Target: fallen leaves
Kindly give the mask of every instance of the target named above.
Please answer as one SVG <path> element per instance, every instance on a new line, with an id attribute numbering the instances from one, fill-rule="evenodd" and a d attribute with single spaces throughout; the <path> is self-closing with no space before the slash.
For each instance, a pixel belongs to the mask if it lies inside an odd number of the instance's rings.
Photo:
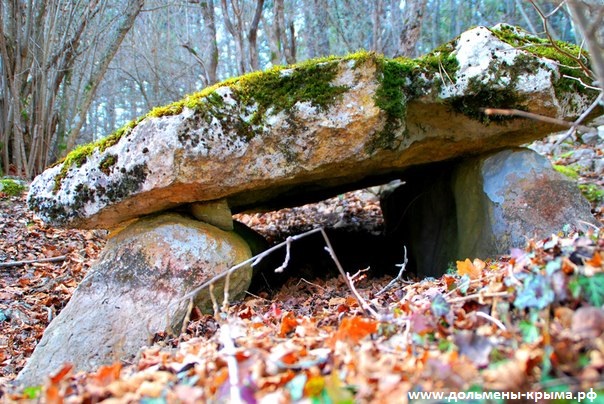
<path id="1" fill-rule="evenodd" d="M 49 322 L 58 314 L 85 273 L 104 245 L 103 232 L 66 230 L 50 228 L 34 218 L 27 208 L 22 197 L 0 198 L 0 215 L 3 219 L 0 223 L 0 263 L 6 264 L 0 267 L 0 353 L 0 386 L 5 382 L 13 379 L 24 365 Z"/>
<path id="2" fill-rule="evenodd" d="M 244 402 L 405 402 L 409 391 L 481 391 L 492 390 L 587 391 L 592 387 L 602 395 L 601 381 L 604 373 L 604 312 L 602 308 L 604 238 L 594 235 L 565 234 L 531 242 L 527 248 L 492 262 L 470 258 L 458 262 L 456 273 L 406 284 L 400 282 L 383 294 L 376 295 L 391 279 L 355 279 L 354 287 L 372 309 L 370 316 L 363 310 L 342 279 L 301 281 L 294 278 L 268 299 L 252 295 L 215 317 L 194 311 L 183 335 L 174 338 L 156 334 L 153 346 L 141 353 L 139 362 L 131 364 L 113 363 L 86 374 L 64 367 L 42 386 L 30 386 L 2 397 L 11 400 L 41 399 L 47 402 L 97 402 L 110 399 L 119 402 L 224 402 L 237 396 Z M 89 234 L 53 231 L 35 222 L 19 240 L 32 248 L 26 254 L 19 245 L 7 246 L 5 259 L 34 259 L 53 254 L 67 254 L 65 264 L 42 263 L 2 272 L 0 298 L 0 328 L 0 343 L 0 362 L 11 378 L 23 364 L 48 321 L 61 309 L 103 241 Z"/>
<path id="3" fill-rule="evenodd" d="M 369 335 L 376 333 L 378 326 L 377 321 L 359 316 L 353 317 L 346 317 L 342 319 L 336 332 L 333 339 L 334 341 L 341 341 L 356 344 Z"/>

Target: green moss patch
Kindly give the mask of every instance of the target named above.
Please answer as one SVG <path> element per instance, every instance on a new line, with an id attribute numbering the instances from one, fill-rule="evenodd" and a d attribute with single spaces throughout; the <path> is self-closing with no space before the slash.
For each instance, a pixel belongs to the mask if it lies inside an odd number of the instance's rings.
<path id="1" fill-rule="evenodd" d="M 382 57 L 375 58 L 378 68 L 379 87 L 376 91 L 375 100 L 376 105 L 386 113 L 386 123 L 383 130 L 377 133 L 373 141 L 369 146 L 367 152 L 371 154 L 377 149 L 395 149 L 396 143 L 397 131 L 406 117 L 407 104 L 412 100 L 430 92 L 439 92 L 443 84 L 456 74 L 459 65 L 456 58 L 450 53 L 455 49 L 453 43 L 447 43 L 434 51 L 418 59 L 401 58 L 389 59 Z"/>
<path id="2" fill-rule="evenodd" d="M 4 179 L 0 179 L 0 193 L 10 196 L 19 196 L 25 190 L 25 186 L 18 181 L 6 178 Z"/>
<path id="3" fill-rule="evenodd" d="M 498 29 L 492 30 L 493 34 L 503 41 L 515 47 L 526 51 L 538 57 L 550 59 L 557 63 L 560 72 L 560 76 L 554 84 L 558 97 L 566 92 L 577 92 L 590 95 L 595 97 L 598 93 L 582 85 L 577 79 L 586 84 L 591 84 L 592 80 L 583 67 L 591 69 L 588 52 L 583 49 L 575 45 L 561 41 L 556 41 L 552 44 L 551 40 L 536 37 L 529 34 L 517 27 L 503 25 Z"/>
<path id="4" fill-rule="evenodd" d="M 263 114 L 271 107 L 275 113 L 283 111 L 289 111 L 297 102 L 308 102 L 319 110 L 324 110 L 334 103 L 337 97 L 349 90 L 346 86 L 335 86 L 330 83 L 335 79 L 339 69 L 340 61 L 335 60 L 316 63 L 307 63 L 299 65 L 294 69 L 285 72 L 282 68 L 275 68 L 265 72 L 252 74 L 243 77 L 232 87 L 240 99 L 247 104 L 258 104 L 258 114 Z"/>
<path id="5" fill-rule="evenodd" d="M 100 163 L 100 170 L 108 176 L 111 171 L 112 167 L 116 164 L 118 160 L 118 155 L 109 154 L 105 156 L 104 157 Z"/>
<path id="6" fill-rule="evenodd" d="M 493 83 L 483 83 L 480 78 L 474 77 L 469 80 L 468 87 L 463 96 L 456 97 L 452 97 L 448 102 L 454 110 L 480 122 L 484 124 L 488 124 L 492 122 L 501 123 L 516 118 L 498 115 L 488 116 L 483 112 L 485 106 L 492 108 L 524 109 L 524 98 L 520 96 L 514 88 L 514 84 L 504 88 L 493 88 Z"/>
<path id="7" fill-rule="evenodd" d="M 571 166 L 561 165 L 552 165 L 555 170 L 571 179 L 576 180 L 579 178 L 579 174 L 577 169 Z"/>
<path id="8" fill-rule="evenodd" d="M 600 203 L 604 201 L 604 189 L 595 184 L 580 184 L 579 187 L 580 190 L 585 197 L 590 203 L 595 204 Z"/>

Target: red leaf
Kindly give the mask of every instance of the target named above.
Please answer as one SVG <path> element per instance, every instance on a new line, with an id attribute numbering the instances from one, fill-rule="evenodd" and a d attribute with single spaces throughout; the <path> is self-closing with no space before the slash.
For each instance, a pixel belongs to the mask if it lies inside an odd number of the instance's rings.
<path id="1" fill-rule="evenodd" d="M 63 365 L 63 366 L 55 375 L 50 377 L 50 380 L 51 384 L 57 384 L 72 370 L 73 366 L 73 364 L 69 363 L 67 363 Z"/>
<path id="2" fill-rule="evenodd" d="M 286 336 L 291 332 L 294 331 L 298 324 L 297 320 L 292 312 L 288 312 L 282 317 L 281 321 L 280 330 L 278 335 L 282 338 Z"/>
<path id="3" fill-rule="evenodd" d="M 117 362 L 112 365 L 101 366 L 96 373 L 92 376 L 92 380 L 98 385 L 103 387 L 108 385 L 114 381 L 119 379 L 122 366 L 121 362 Z"/>
<path id="4" fill-rule="evenodd" d="M 375 333 L 377 330 L 378 323 L 373 320 L 361 317 L 345 317 L 342 321 L 335 335 L 336 340 L 345 341 L 347 340 L 354 343 L 357 343 L 368 335 Z"/>

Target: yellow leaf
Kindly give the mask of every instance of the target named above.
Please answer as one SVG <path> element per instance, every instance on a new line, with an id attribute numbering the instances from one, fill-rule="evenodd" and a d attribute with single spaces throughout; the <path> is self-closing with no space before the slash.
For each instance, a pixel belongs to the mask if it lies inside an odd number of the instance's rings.
<path id="1" fill-rule="evenodd" d="M 480 275 L 485 267 L 486 267 L 486 263 L 483 261 L 477 258 L 476 257 L 473 261 L 473 264 L 476 269 L 480 272 L 479 275 L 480 277 Z"/>
<path id="2" fill-rule="evenodd" d="M 477 279 L 481 276 L 481 272 L 485 264 L 481 260 L 475 259 L 473 264 L 468 258 L 464 261 L 456 261 L 457 267 L 457 271 L 460 276 L 468 275 L 469 279 Z M 482 268 L 479 267 L 482 262 Z M 478 267 L 474 264 L 478 264 Z"/>

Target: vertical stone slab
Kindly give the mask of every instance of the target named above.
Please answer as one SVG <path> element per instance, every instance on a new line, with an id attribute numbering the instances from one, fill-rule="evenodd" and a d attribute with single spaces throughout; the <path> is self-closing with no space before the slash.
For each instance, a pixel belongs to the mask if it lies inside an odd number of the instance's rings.
<path id="1" fill-rule="evenodd" d="M 524 246 L 529 238 L 542 239 L 560 231 L 568 224 L 572 228 L 585 230 L 590 225 L 600 226 L 591 213 L 589 204 L 581 194 L 576 183 L 554 170 L 546 158 L 529 149 L 516 148 L 470 158 L 458 163 L 454 162 L 419 167 L 401 176 L 405 183 L 390 193 L 382 196 L 381 204 L 389 238 L 393 248 L 401 249 L 404 244 L 409 251 L 409 266 L 419 277 L 443 275 L 451 263 L 468 258 L 487 258 L 509 253 L 511 248 Z"/>
<path id="2" fill-rule="evenodd" d="M 587 229 L 587 223 L 600 226 L 591 213 L 590 207 L 575 183 L 553 169 L 549 161 L 544 157 L 529 149 L 515 148 L 469 159 L 458 166 L 453 176 L 453 187 L 457 209 L 458 247 L 457 258 L 476 257 L 483 258 L 508 253 L 511 248 L 524 246 L 529 238 L 542 239 L 560 231 L 566 224 L 576 229 Z"/>
<path id="3" fill-rule="evenodd" d="M 140 348 L 150 343 L 154 334 L 159 331 L 179 332 L 189 304 L 189 299 L 182 299 L 186 294 L 235 265 L 251 257 L 250 248 L 235 232 L 226 232 L 211 225 L 176 214 L 170 213 L 140 220 L 130 225 L 109 240 L 99 259 L 76 290 L 66 306 L 47 328 L 40 342 L 16 381 L 22 385 L 37 385 L 43 383 L 46 376 L 60 368 L 66 362 L 72 363 L 75 370 L 90 370 L 120 360 L 129 360 L 137 354 Z M 246 266 L 229 276 L 229 288 L 231 300 L 245 292 L 251 280 L 252 267 Z M 207 287 L 193 296 L 194 303 L 207 311 L 212 305 Z M 225 283 L 223 279 L 215 285 L 214 293 L 218 301 L 222 302 Z"/>

